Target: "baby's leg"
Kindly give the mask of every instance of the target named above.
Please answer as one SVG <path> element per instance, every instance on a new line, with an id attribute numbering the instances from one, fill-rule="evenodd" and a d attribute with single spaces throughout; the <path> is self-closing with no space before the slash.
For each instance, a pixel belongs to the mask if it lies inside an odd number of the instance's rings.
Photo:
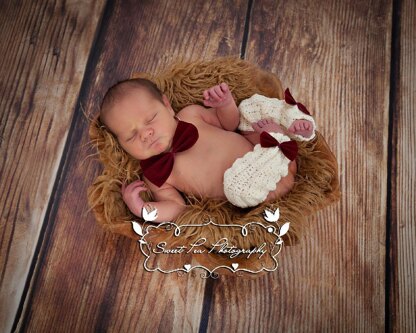
<path id="1" fill-rule="evenodd" d="M 260 134 L 254 131 L 240 131 L 241 134 L 250 142 L 254 145 L 259 144 L 260 142 Z"/>
<path id="2" fill-rule="evenodd" d="M 294 187 L 295 179 L 295 175 L 297 171 L 297 165 L 295 160 L 289 163 L 288 168 L 288 175 L 284 177 L 279 180 L 276 185 L 276 189 L 274 191 L 270 191 L 265 201 L 268 202 L 274 201 L 279 198 L 282 197 L 288 193 Z"/>
<path id="3" fill-rule="evenodd" d="M 276 188 L 274 191 L 270 191 L 265 201 L 273 201 L 283 196 L 289 192 L 293 188 L 294 184 L 295 175 L 297 171 L 296 160 L 289 162 L 288 169 L 288 175 L 280 179 L 276 184 Z M 254 131 L 246 131 L 241 133 L 254 145 L 260 143 L 260 136 L 261 132 L 265 131 L 269 133 L 271 132 L 278 133 L 286 134 L 283 128 L 276 123 L 271 119 L 263 119 L 255 123 L 251 123 Z"/>
<path id="4" fill-rule="evenodd" d="M 296 171 L 296 162 L 294 161 L 297 151 L 293 141 L 289 137 L 282 133 L 275 133 L 282 129 L 271 122 L 266 121 L 251 127 L 257 131 L 253 131 L 254 134 L 260 132 L 264 135 L 264 130 L 268 130 L 271 132 L 265 137 L 264 148 L 259 144 L 255 144 L 252 151 L 247 152 L 243 157 L 237 159 L 230 168 L 225 171 L 224 176 L 224 193 L 227 199 L 236 206 L 241 207 L 253 207 L 263 202 L 279 198 L 287 193 L 293 188 Z"/>
<path id="5" fill-rule="evenodd" d="M 295 176 L 297 169 L 296 160 L 289 162 L 288 169 L 288 175 L 280 179 L 276 184 L 276 188 L 274 191 L 270 191 L 265 201 L 273 201 L 283 196 L 289 192 L 293 188 Z M 270 119 L 266 119 L 252 124 L 254 130 L 259 134 L 263 131 L 287 134 L 282 127 Z"/>
<path id="6" fill-rule="evenodd" d="M 241 131 L 241 134 L 249 141 L 254 145 L 260 143 L 260 136 L 261 132 L 265 131 L 269 133 L 272 132 L 277 133 L 281 133 L 285 134 L 285 132 L 283 128 L 276 123 L 271 119 L 262 119 L 257 122 L 253 123 L 252 124 L 253 131 Z"/>

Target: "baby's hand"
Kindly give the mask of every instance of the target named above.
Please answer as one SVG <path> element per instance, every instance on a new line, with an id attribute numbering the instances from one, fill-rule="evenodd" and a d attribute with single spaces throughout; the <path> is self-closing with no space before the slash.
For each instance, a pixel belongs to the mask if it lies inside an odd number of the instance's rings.
<path id="1" fill-rule="evenodd" d="M 147 191 L 147 189 L 144 182 L 140 179 L 133 182 L 126 186 L 126 184 L 122 183 L 121 193 L 122 191 L 122 197 L 124 201 L 132 213 L 137 216 L 141 217 L 142 209 L 145 203 L 139 195 L 141 191 Z"/>
<path id="2" fill-rule="evenodd" d="M 204 96 L 203 102 L 205 106 L 215 108 L 219 108 L 227 106 L 231 103 L 235 103 L 232 95 L 227 84 L 225 82 L 208 89 L 203 92 L 203 98 Z"/>

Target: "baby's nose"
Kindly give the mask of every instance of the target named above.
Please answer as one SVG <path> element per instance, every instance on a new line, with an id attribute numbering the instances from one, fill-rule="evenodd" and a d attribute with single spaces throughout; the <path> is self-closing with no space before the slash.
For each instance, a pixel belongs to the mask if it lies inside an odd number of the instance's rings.
<path id="1" fill-rule="evenodd" d="M 147 129 L 142 132 L 142 140 L 145 142 L 150 138 L 153 136 L 153 130 L 151 129 Z"/>

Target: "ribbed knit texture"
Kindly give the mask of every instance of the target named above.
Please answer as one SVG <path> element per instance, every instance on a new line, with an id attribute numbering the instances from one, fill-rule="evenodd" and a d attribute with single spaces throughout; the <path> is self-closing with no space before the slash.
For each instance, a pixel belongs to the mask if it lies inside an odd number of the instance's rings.
<path id="1" fill-rule="evenodd" d="M 269 192 L 275 190 L 277 182 L 288 174 L 288 166 L 290 161 L 281 151 L 279 147 L 264 148 L 257 144 L 254 149 L 235 161 L 231 167 L 224 173 L 224 192 L 228 200 L 233 204 L 241 208 L 252 207 L 257 205 L 265 200 Z M 268 133 L 273 136 L 280 144 L 291 139 L 282 133 Z"/>

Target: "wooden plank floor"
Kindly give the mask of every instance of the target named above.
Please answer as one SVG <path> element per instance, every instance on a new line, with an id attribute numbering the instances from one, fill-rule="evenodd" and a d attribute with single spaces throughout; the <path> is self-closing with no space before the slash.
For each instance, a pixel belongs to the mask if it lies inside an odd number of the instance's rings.
<path id="1" fill-rule="evenodd" d="M 252 28 L 247 55 L 248 60 L 258 59 L 260 66 L 280 74 L 281 78 L 313 111 L 320 130 L 334 149 L 340 165 L 341 189 L 343 196 L 339 205 L 323 210 L 311 223 L 310 233 L 302 245 L 285 252 L 284 274 L 276 274 L 275 281 L 270 281 L 270 290 L 281 291 L 285 287 L 284 301 L 274 303 L 270 308 L 272 318 L 262 331 L 320 331 L 381 332 L 385 323 L 384 312 L 385 296 L 384 292 L 385 240 L 388 119 L 389 71 L 379 70 L 390 66 L 390 50 L 391 8 L 388 3 L 327 1 L 323 3 L 307 1 L 291 2 L 264 1 L 253 9 Z M 299 267 L 306 267 L 300 275 Z M 370 123 L 372 130 L 368 131 Z"/>
<path id="2" fill-rule="evenodd" d="M 170 332 L 213 332 L 229 330 L 239 332 L 396 331 L 413 333 L 416 329 L 415 241 L 416 142 L 414 109 L 416 96 L 416 8 L 413 0 L 371 2 L 330 0 L 285 2 L 268 0 L 223 2 L 219 1 L 120 1 L 102 2 L 29 2 L 0 4 L 0 44 L 3 56 L 0 60 L 0 147 L 1 229 L 0 331 L 47 332 L 51 331 Z M 102 232 L 88 211 L 86 189 L 101 170 L 101 165 L 89 158 L 87 122 L 82 111 L 98 110 L 100 100 L 108 87 L 135 71 L 153 72 L 173 59 L 213 58 L 222 55 L 241 56 L 278 75 L 314 114 L 320 131 L 327 139 L 339 162 L 342 200 L 311 217 L 309 230 L 298 246 L 282 249 L 279 270 L 252 280 L 223 276 L 216 280 L 200 278 L 194 271 L 182 277 L 172 274 L 148 273 L 143 268 L 143 257 L 134 241 Z"/>
<path id="3" fill-rule="evenodd" d="M 32 1 L 2 1 L 0 5 L 0 47 L 1 51 L 0 66 L 1 79 L 0 92 L 0 164 L 0 205 L 1 209 L 0 264 L 1 269 L 0 286 L 0 332 L 7 332 L 11 329 L 22 297 L 26 297 L 25 284 L 32 271 L 31 264 L 37 257 L 39 242 L 43 237 L 43 226 L 48 222 L 47 213 L 48 202 L 54 200 L 53 189 L 56 183 L 59 166 L 64 162 L 63 153 L 88 59 L 92 46 L 95 33 L 105 4 L 99 1 L 78 3 L 71 1 L 57 3 L 53 1 Z"/>
<path id="4" fill-rule="evenodd" d="M 402 14 L 399 27 L 400 39 L 400 46 L 396 47 L 398 63 L 394 77 L 395 101 L 393 128 L 392 162 L 392 181 L 391 186 L 394 203 L 392 210 L 393 229 L 396 234 L 397 239 L 393 239 L 394 245 L 392 259 L 397 262 L 398 268 L 393 270 L 397 277 L 397 289 L 392 292 L 396 297 L 391 299 L 395 307 L 397 327 L 407 332 L 416 332 L 416 269 L 415 265 L 416 259 L 416 228 L 415 224 L 416 218 L 416 210 L 415 206 L 416 198 L 416 117 L 415 113 L 416 101 L 416 2 L 411 0 L 402 2 L 401 9 Z"/>

